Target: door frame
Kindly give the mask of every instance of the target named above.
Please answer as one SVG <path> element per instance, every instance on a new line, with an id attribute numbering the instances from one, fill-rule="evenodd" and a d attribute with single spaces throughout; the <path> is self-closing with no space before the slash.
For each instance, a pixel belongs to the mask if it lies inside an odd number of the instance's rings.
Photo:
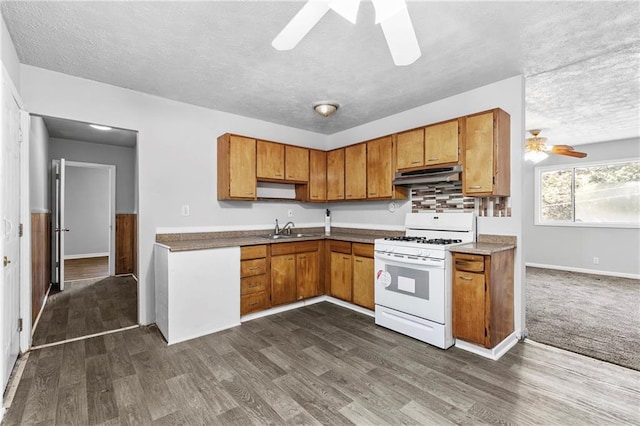
<path id="1" fill-rule="evenodd" d="M 116 236 L 115 228 L 116 206 L 116 166 L 112 165 L 65 160 L 65 167 L 74 167 L 100 169 L 106 169 L 109 174 L 109 216 L 110 220 L 109 229 L 109 275 L 111 276 L 115 275 L 115 265 L 116 261 L 115 248 L 116 244 L 115 240 Z M 64 253 L 61 253 L 61 261 L 64 261 Z M 60 159 L 56 159 L 55 161 L 60 161 Z M 53 244 L 51 249 L 54 250 Z"/>

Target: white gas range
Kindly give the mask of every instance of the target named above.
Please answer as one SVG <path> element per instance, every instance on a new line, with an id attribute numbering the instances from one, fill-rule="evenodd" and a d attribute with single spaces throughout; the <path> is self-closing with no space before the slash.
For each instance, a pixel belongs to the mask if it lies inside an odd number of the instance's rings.
<path id="1" fill-rule="evenodd" d="M 476 229 L 476 219 L 473 213 L 454 212 L 450 213 L 408 213 L 405 220 L 405 236 L 374 240 L 375 255 L 375 320 L 377 324 L 441 348 L 445 349 L 453 345 L 451 303 L 451 275 L 452 271 L 451 254 L 447 249 L 452 246 L 475 241 Z"/>

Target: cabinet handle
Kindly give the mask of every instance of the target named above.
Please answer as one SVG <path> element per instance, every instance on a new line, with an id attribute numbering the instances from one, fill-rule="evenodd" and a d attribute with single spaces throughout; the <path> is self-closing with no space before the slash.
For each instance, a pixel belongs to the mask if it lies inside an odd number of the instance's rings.
<path id="1" fill-rule="evenodd" d="M 256 270 L 259 268 L 256 266 L 252 266 L 254 267 L 250 267 L 247 269 L 252 270 Z"/>
<path id="2" fill-rule="evenodd" d="M 411 165 L 412 164 L 420 164 L 423 162 L 419 161 L 412 161 Z"/>
<path id="3" fill-rule="evenodd" d="M 287 260 L 294 260 L 294 259 L 292 256 L 291 258 L 287 258 Z"/>
<path id="4" fill-rule="evenodd" d="M 258 284 L 251 284 L 253 285 L 249 285 L 248 288 L 254 288 L 258 286 Z"/>
<path id="5" fill-rule="evenodd" d="M 370 196 L 374 196 L 378 194 L 376 193 L 369 193 Z"/>
<path id="6" fill-rule="evenodd" d="M 362 260 L 355 260 L 356 263 L 362 263 Z"/>
<path id="7" fill-rule="evenodd" d="M 467 188 L 472 189 L 479 189 L 483 186 L 477 185 L 475 186 L 470 186 Z"/>
<path id="8" fill-rule="evenodd" d="M 275 176 L 280 176 L 278 177 L 284 176 L 280 173 L 276 173 Z"/>
<path id="9" fill-rule="evenodd" d="M 308 257 L 305 255 L 298 255 L 298 258 L 301 259 L 305 259 Z"/>
<path id="10" fill-rule="evenodd" d="M 462 276 L 458 277 L 462 280 L 468 281 L 472 281 L 472 278 L 464 276 Z"/>
<path id="11" fill-rule="evenodd" d="M 439 160 L 439 158 L 429 158 L 428 161 L 435 161 Z"/>
<path id="12" fill-rule="evenodd" d="M 250 308 L 252 306 L 254 306 L 258 304 L 258 302 L 257 302 L 251 302 L 253 303 L 249 303 Z"/>
<path id="13" fill-rule="evenodd" d="M 318 198 L 318 196 L 316 195 L 312 195 L 311 198 Z"/>

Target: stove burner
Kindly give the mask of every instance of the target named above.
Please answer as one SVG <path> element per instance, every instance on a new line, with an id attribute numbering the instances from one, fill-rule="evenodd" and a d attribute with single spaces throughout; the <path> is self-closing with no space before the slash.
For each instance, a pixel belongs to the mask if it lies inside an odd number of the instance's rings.
<path id="1" fill-rule="evenodd" d="M 451 239 L 433 238 L 419 237 L 401 236 L 396 237 L 388 237 L 384 240 L 394 241 L 413 242 L 420 244 L 445 245 L 461 243 L 463 241 L 460 239 Z"/>

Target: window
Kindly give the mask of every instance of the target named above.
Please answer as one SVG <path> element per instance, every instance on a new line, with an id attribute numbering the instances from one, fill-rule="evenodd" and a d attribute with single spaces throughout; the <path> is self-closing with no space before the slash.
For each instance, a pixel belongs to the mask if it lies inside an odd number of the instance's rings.
<path id="1" fill-rule="evenodd" d="M 542 167 L 536 167 L 536 225 L 546 225 L 630 227 L 640 227 L 640 159 L 585 164 Z"/>

